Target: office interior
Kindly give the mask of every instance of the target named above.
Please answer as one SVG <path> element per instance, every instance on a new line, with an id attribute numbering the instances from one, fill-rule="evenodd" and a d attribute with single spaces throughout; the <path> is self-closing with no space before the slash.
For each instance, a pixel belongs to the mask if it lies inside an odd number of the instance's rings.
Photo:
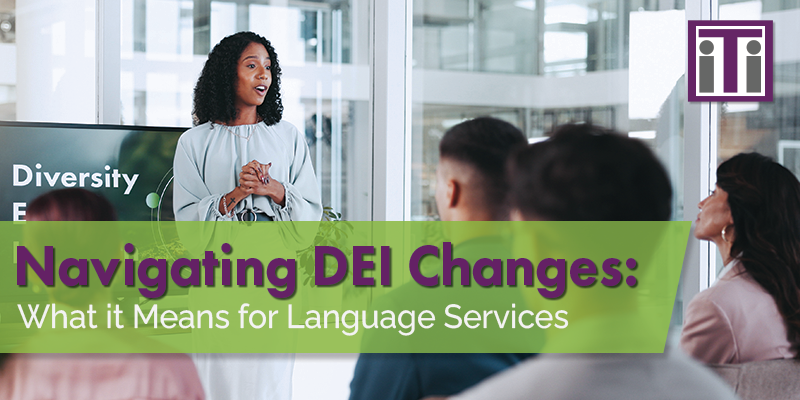
<path id="1" fill-rule="evenodd" d="M 531 142 L 544 140 L 551 127 L 568 122 L 588 122 L 612 128 L 645 142 L 665 164 L 674 187 L 673 220 L 694 221 L 698 203 L 714 186 L 714 172 L 718 164 L 738 152 L 758 150 L 800 175 L 800 48 L 791 44 L 800 32 L 800 0 L 229 0 L 0 0 L 0 121 L 190 128 L 192 124 L 192 90 L 209 51 L 222 38 L 237 31 L 252 30 L 273 43 L 281 62 L 284 118 L 305 133 L 325 205 L 349 220 L 436 220 L 434 193 L 439 140 L 448 128 L 473 117 L 489 115 L 519 126 Z M 686 93 L 686 20 L 774 20 L 774 101 L 762 103 L 688 103 Z M 302 380 L 323 377 L 333 392 L 345 395 L 356 355 L 297 357 L 295 398 L 318 397 Z M 722 266 L 712 242 L 696 243 L 689 246 L 673 324 L 680 325 L 683 302 L 713 283 Z"/>

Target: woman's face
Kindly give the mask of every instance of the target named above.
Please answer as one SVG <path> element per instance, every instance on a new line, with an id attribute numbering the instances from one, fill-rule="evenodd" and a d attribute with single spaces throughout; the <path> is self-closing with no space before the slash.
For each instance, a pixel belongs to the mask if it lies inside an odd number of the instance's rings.
<path id="1" fill-rule="evenodd" d="M 717 186 L 715 190 L 707 198 L 700 202 L 698 206 L 700 209 L 696 222 L 695 233 L 695 237 L 699 239 L 717 241 L 722 239 L 721 233 L 724 228 L 733 224 L 733 220 L 728 202 L 728 193 Z"/>
<path id="2" fill-rule="evenodd" d="M 235 88 L 235 105 L 237 109 L 256 107 L 262 104 L 272 81 L 271 66 L 271 60 L 266 49 L 262 44 L 253 42 L 248 45 L 242 53 L 237 66 L 238 78 Z"/>

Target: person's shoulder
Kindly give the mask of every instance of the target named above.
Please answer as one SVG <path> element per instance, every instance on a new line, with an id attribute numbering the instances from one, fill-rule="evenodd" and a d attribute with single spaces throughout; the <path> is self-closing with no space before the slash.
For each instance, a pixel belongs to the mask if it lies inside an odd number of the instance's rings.
<path id="1" fill-rule="evenodd" d="M 529 397 L 530 393 L 541 391 L 550 385 L 542 382 L 542 376 L 548 376 L 549 371 L 548 362 L 534 359 L 529 359 L 492 376 L 486 379 L 480 383 L 450 398 L 454 400 L 473 400 L 497 398 L 518 399 Z"/>
<path id="2" fill-rule="evenodd" d="M 201 143 L 211 134 L 213 130 L 211 122 L 208 122 L 195 126 L 186 131 L 181 135 L 179 139 L 179 143 L 186 145 L 188 143 Z"/>
<path id="3" fill-rule="evenodd" d="M 182 136 L 192 136 L 203 135 L 207 134 L 213 130 L 212 122 L 211 121 L 195 126 L 189 129 L 182 134 Z"/>
<path id="4" fill-rule="evenodd" d="M 735 287 L 738 285 L 731 285 L 726 282 L 718 282 L 717 284 L 699 292 L 692 300 L 692 302 L 699 303 L 716 302 L 720 300 L 725 300 L 735 293 Z"/>
<path id="5" fill-rule="evenodd" d="M 723 309 L 747 304 L 757 298 L 770 298 L 769 294 L 757 283 L 753 280 L 747 272 L 742 271 L 718 281 L 712 286 L 696 295 L 692 302 L 703 303 L 712 303 Z"/>
<path id="6" fill-rule="evenodd" d="M 259 124 L 265 128 L 273 137 L 282 142 L 290 149 L 294 149 L 297 150 L 298 145 L 304 137 L 295 125 L 283 119 L 282 120 L 272 125 L 267 125 L 264 123 Z"/>
<path id="7" fill-rule="evenodd" d="M 651 355 L 651 366 L 643 369 L 650 369 L 658 372 L 658 380 L 677 384 L 680 386 L 671 389 L 672 394 L 679 398 L 687 398 L 691 397 L 709 399 L 735 399 L 732 389 L 716 374 L 704 365 L 677 350 L 668 350 L 666 356 Z"/>
<path id="8" fill-rule="evenodd" d="M 149 374 L 155 382 L 151 382 L 164 398 L 175 398 L 198 399 L 202 399 L 202 385 L 199 379 L 197 371 L 190 357 L 185 354 L 139 354 L 130 356 L 129 366 L 137 365 L 140 374 Z"/>
<path id="9" fill-rule="evenodd" d="M 97 389 L 96 398 L 110 398 L 115 394 L 120 398 L 150 398 L 199 400 L 204 398 L 202 386 L 193 363 L 186 354 L 144 354 L 123 353 L 119 354 L 22 354 L 13 356 L 4 370 L 4 375 L 12 374 L 13 383 L 27 393 L 41 393 L 35 385 L 45 381 L 49 386 L 64 388 L 63 397 L 55 398 L 76 398 L 80 385 L 94 385 Z M 32 395 L 28 398 L 52 398 Z M 32 375 L 28 371 L 37 371 L 37 376 Z"/>
<path id="10" fill-rule="evenodd" d="M 690 319 L 701 317 L 706 318 L 711 315 L 728 314 L 732 308 L 736 308 L 737 298 L 735 285 L 729 285 L 719 281 L 717 284 L 706 289 L 695 295 L 689 303 L 686 318 Z"/>
<path id="11" fill-rule="evenodd" d="M 267 127 L 281 133 L 289 133 L 294 137 L 299 135 L 300 133 L 297 127 L 293 124 L 284 119 L 272 125 L 263 125 Z"/>
<path id="12" fill-rule="evenodd" d="M 403 400 L 418 399 L 423 396 L 419 386 L 419 376 L 410 353 L 395 353 L 391 354 L 377 353 L 362 353 L 358 359 L 350 386 L 351 391 L 349 400 L 362 400 L 379 398 L 390 400 Z"/>
<path id="13" fill-rule="evenodd" d="M 637 395 L 643 398 L 685 398 L 734 399 L 734 395 L 719 378 L 688 359 L 676 360 L 671 355 L 657 354 L 628 354 L 618 355 L 604 354 L 598 355 L 572 354 L 558 355 L 552 354 L 527 360 L 489 378 L 480 384 L 453 398 L 453 400 L 471 400 L 501 398 L 508 399 L 530 399 L 530 393 L 535 392 L 544 398 L 603 399 L 631 398 Z M 666 382 L 676 382 L 680 387 L 671 388 L 672 396 L 665 392 L 669 386 Z M 595 386 L 592 382 L 613 382 L 618 385 Z"/>

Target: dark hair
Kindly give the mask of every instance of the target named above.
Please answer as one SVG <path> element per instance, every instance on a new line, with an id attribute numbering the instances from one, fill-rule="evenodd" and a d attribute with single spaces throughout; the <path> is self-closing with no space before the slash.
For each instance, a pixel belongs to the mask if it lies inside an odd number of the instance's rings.
<path id="1" fill-rule="evenodd" d="M 111 203 L 102 196 L 80 188 L 71 188 L 51 191 L 39 196 L 30 203 L 26 210 L 26 220 L 31 221 L 117 221 L 117 215 Z M 48 292 L 52 299 L 76 308 L 83 308 L 90 303 L 97 294 L 106 289 L 100 285 L 95 285 L 70 287 L 57 284 Z M 61 240 L 65 240 L 71 245 L 80 240 L 83 236 L 79 229 L 93 229 L 89 227 L 60 226 L 50 226 L 46 232 L 37 232 L 36 236 L 43 242 L 58 248 Z M 114 235 L 108 235 L 103 238 L 103 243 L 94 243 L 90 246 L 81 246 L 82 249 L 90 247 L 99 249 L 99 254 L 119 249 L 119 238 Z M 68 248 L 56 254 L 63 256 L 73 250 Z M 99 255 L 95 258 L 104 259 Z"/>
<path id="2" fill-rule="evenodd" d="M 505 207 L 499 206 L 505 204 L 505 198 L 508 191 L 508 184 L 504 173 L 505 165 L 509 156 L 516 150 L 527 145 L 527 139 L 521 131 L 510 123 L 490 117 L 480 117 L 455 125 L 445 133 L 439 145 L 440 159 L 448 159 L 460 162 L 470 166 L 478 173 L 482 196 L 481 203 L 494 210 L 497 219 L 504 219 L 507 214 Z"/>
<path id="3" fill-rule="evenodd" d="M 117 216 L 113 206 L 103 197 L 81 188 L 72 188 L 51 191 L 39 196 L 30 203 L 26 210 L 26 220 L 31 221 L 117 221 Z"/>
<path id="4" fill-rule="evenodd" d="M 538 218 L 549 220 L 580 221 L 661 221 L 670 219 L 672 191 L 666 171 L 650 150 L 641 141 L 624 136 L 613 130 L 587 124 L 568 124 L 556 128 L 549 139 L 529 146 L 512 157 L 508 167 L 508 174 L 512 178 L 510 199 L 512 207 L 520 211 L 527 219 Z"/>
<path id="5" fill-rule="evenodd" d="M 737 255 L 747 272 L 773 297 L 786 325 L 788 338 L 796 357 L 800 359 L 800 183 L 793 173 L 781 165 L 758 153 L 738 154 L 721 164 L 717 170 L 717 185 L 728 194 L 728 201 L 735 229 L 730 254 Z"/>
<path id="6" fill-rule="evenodd" d="M 238 63 L 242 53 L 250 43 L 259 43 L 265 47 L 270 57 L 272 80 L 263 103 L 257 107 L 257 113 L 267 125 L 273 125 L 281 121 L 283 109 L 280 92 L 280 80 L 281 70 L 275 50 L 267 39 L 253 32 L 240 32 L 223 38 L 210 52 L 194 90 L 194 102 L 193 117 L 196 125 L 217 121 L 225 123 L 233 121 L 237 115 L 237 111 L 235 107 L 235 85 L 238 78 Z"/>

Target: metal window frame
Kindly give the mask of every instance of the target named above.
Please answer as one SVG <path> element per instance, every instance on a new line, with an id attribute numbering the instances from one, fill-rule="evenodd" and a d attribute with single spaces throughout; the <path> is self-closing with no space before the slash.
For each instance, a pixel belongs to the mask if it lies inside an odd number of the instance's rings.
<path id="1" fill-rule="evenodd" d="M 718 148 L 719 112 L 719 102 L 694 102 L 690 104 L 687 100 L 685 104 L 684 121 L 684 221 L 694 221 L 699 211 L 697 205 L 714 188 Z M 689 301 L 698 293 L 709 286 L 715 271 L 716 258 L 714 253 L 715 249 L 710 242 L 695 240 L 691 235 L 685 256 L 682 274 L 682 296 L 684 314 Z M 689 20 L 719 20 L 719 0 L 705 0 L 701 2 L 686 2 L 686 13 L 687 27 Z"/>
<path id="2" fill-rule="evenodd" d="M 372 110 L 370 125 L 373 129 L 373 198 L 372 221 L 410 221 L 411 121 L 411 76 L 413 17 L 413 0 L 396 1 L 372 0 L 370 4 L 372 19 L 370 23 L 371 36 L 370 40 L 371 84 L 372 90 L 370 99 Z"/>
<path id="3" fill-rule="evenodd" d="M 411 118 L 411 99 L 413 8 L 413 0 L 395 1 L 369 0 L 369 61 L 371 74 L 370 115 L 372 159 L 372 220 L 410 220 Z M 684 219 L 691 221 L 697 217 L 697 205 L 714 185 L 718 143 L 719 107 L 717 103 L 687 103 L 684 115 Z M 120 2 L 97 0 L 96 58 L 97 78 L 97 124 L 120 124 L 120 48 Z M 685 259 L 682 281 L 684 308 L 690 299 L 700 291 L 708 287 L 714 274 L 716 260 L 713 247 L 710 243 L 690 239 Z M 686 20 L 714 20 L 719 18 L 719 0 L 704 0 L 700 2 L 686 2 Z"/>
<path id="4" fill-rule="evenodd" d="M 95 59 L 96 67 L 96 124 L 120 124 L 121 111 L 120 106 L 121 97 L 120 90 L 121 61 L 120 57 L 121 23 L 121 1 L 96 0 L 96 23 L 95 36 L 96 55 Z"/>

